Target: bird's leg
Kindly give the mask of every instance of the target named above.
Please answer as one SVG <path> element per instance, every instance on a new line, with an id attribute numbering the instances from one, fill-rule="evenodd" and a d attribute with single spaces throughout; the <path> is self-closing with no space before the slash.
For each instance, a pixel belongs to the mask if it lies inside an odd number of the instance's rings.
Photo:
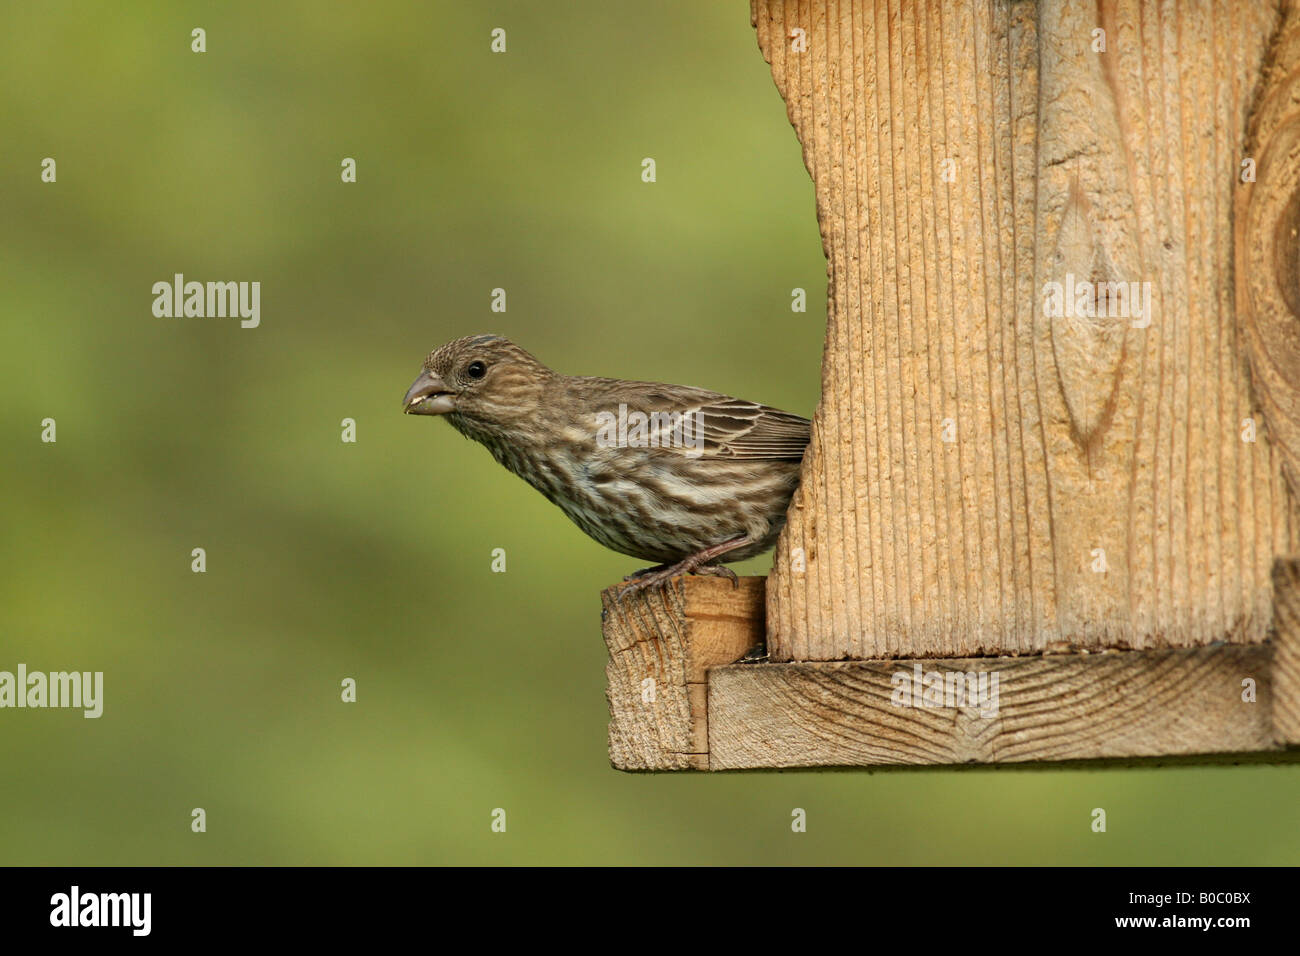
<path id="1" fill-rule="evenodd" d="M 738 586 L 738 579 L 734 571 L 722 565 L 708 563 L 724 554 L 751 543 L 752 539 L 747 535 L 741 535 L 701 550 L 676 563 L 649 568 L 630 576 L 618 595 L 619 599 L 662 584 L 676 576 L 687 573 L 723 576 L 730 579 L 734 587 Z"/>

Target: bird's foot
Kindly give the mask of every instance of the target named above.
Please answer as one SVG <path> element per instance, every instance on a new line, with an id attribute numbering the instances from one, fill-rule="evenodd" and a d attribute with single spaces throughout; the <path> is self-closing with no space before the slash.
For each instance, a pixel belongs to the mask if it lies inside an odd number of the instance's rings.
<path id="1" fill-rule="evenodd" d="M 625 583 L 616 595 L 619 601 L 652 588 L 664 585 L 672 578 L 684 572 L 678 565 L 665 565 L 652 568 L 644 569 L 625 578 Z"/>
<path id="2" fill-rule="evenodd" d="M 734 571 L 720 564 L 711 564 L 707 562 L 749 542 L 749 537 L 741 536 L 718 545 L 707 548 L 674 564 L 666 564 L 644 569 L 626 577 L 617 597 L 619 601 L 653 587 L 662 586 L 674 577 L 686 573 L 711 576 L 722 576 L 730 579 L 733 588 L 738 587 L 738 578 Z"/>

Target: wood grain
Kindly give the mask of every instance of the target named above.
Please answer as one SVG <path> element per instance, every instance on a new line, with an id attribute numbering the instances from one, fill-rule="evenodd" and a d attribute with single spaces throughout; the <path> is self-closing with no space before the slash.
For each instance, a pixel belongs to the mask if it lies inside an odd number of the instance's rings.
<path id="1" fill-rule="evenodd" d="M 752 20 L 812 176 L 830 283 L 822 387 L 810 448 L 767 590 L 769 648 L 776 661 L 1033 654 L 1050 649 L 1148 649 L 1263 642 L 1271 620 L 1273 558 L 1300 550 L 1298 513 L 1283 476 L 1287 423 L 1300 422 L 1300 377 L 1282 371 L 1264 392 L 1267 424 L 1251 384 L 1234 291 L 1234 250 L 1261 246 L 1243 279 L 1257 302 L 1259 352 L 1278 354 L 1277 336 L 1296 346 L 1286 283 L 1300 243 L 1292 241 L 1296 103 L 1294 63 L 1296 3 L 950 0 L 753 0 Z M 1146 316 L 1118 310 L 1118 286 L 1078 300 L 1102 315 L 1055 315 L 1047 291 L 1071 278 L 1150 290 Z M 1262 99 L 1277 119 L 1256 118 L 1257 135 L 1269 140 L 1253 187 L 1239 179 L 1254 107 Z M 1255 190 L 1245 234 L 1234 234 L 1233 211 L 1244 187 Z M 1244 420 L 1266 424 L 1244 442 Z"/>
<path id="2" fill-rule="evenodd" d="M 610 658 L 607 667 L 607 696 L 610 708 L 609 749 L 612 766 L 624 770 L 707 769 L 707 683 L 709 668 L 734 661 L 763 640 L 764 577 L 742 577 L 736 589 L 725 579 L 706 577 L 678 577 L 668 587 L 651 589 L 619 601 L 617 587 L 602 592 L 602 627 Z"/>
<path id="3" fill-rule="evenodd" d="M 1115 652 L 1087 655 L 951 660 L 733 665 L 713 669 L 709 685 L 709 767 L 714 770 L 785 767 L 1006 763 L 1278 751 L 1271 719 L 1270 648 L 1221 646 L 1212 648 Z M 899 706 L 893 674 L 910 675 L 914 666 L 930 673 L 999 675 L 997 708 Z M 1244 678 L 1256 681 L 1256 702 L 1242 700 Z"/>
<path id="4" fill-rule="evenodd" d="M 1236 244 L 1236 300 L 1240 323 L 1258 397 L 1273 438 L 1279 449 L 1292 491 L 1300 490 L 1300 15 L 1293 1 L 1273 43 L 1258 105 L 1253 117 L 1246 155 L 1255 162 L 1255 181 L 1237 189 Z"/>

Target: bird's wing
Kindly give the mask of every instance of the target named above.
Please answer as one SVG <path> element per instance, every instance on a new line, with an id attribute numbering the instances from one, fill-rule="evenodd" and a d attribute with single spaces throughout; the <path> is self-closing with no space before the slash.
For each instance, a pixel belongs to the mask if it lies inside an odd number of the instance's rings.
<path id="1" fill-rule="evenodd" d="M 611 414 L 616 409 L 615 402 L 651 416 L 648 428 L 652 446 L 710 457 L 744 460 L 776 459 L 801 460 L 810 439 L 810 422 L 802 417 L 760 404 L 697 388 L 651 383 L 588 379 L 597 392 L 604 392 Z"/>
<path id="2" fill-rule="evenodd" d="M 801 459 L 810 439 L 810 422 L 798 416 L 756 403 L 732 398 L 723 397 L 719 400 L 701 404 L 697 413 L 703 429 L 705 455 L 735 459 Z"/>

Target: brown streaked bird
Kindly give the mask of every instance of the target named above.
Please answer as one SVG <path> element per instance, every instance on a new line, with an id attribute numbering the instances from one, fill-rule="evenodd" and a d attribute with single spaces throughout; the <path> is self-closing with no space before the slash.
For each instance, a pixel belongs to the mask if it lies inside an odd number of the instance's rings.
<path id="1" fill-rule="evenodd" d="M 498 462 L 536 488 L 590 536 L 610 549 L 656 564 L 628 576 L 622 595 L 660 584 L 683 572 L 737 577 L 722 564 L 753 556 L 772 548 L 782 527 L 810 435 L 809 420 L 773 408 L 694 387 L 558 374 L 501 335 L 475 335 L 452 341 L 430 353 L 403 403 L 407 414 L 443 416 L 456 430 L 484 445 Z"/>

